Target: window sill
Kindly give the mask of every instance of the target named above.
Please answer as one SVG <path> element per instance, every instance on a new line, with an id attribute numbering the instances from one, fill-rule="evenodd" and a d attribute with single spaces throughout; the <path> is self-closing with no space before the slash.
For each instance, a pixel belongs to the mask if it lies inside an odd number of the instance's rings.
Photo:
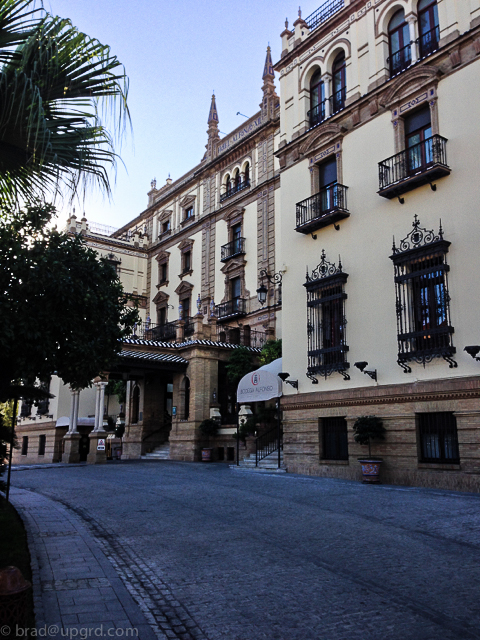
<path id="1" fill-rule="evenodd" d="M 319 463 L 322 465 L 349 465 L 349 460 L 333 460 L 321 459 Z"/>
<path id="2" fill-rule="evenodd" d="M 165 280 L 156 285 L 157 289 L 161 289 L 159 288 L 164 287 L 168 286 L 169 282 L 168 280 Z"/>
<path id="3" fill-rule="evenodd" d="M 195 216 L 191 216 L 191 217 L 185 219 L 181 221 L 180 225 L 182 226 L 182 227 L 187 225 L 195 220 Z"/>
<path id="4" fill-rule="evenodd" d="M 190 270 L 182 272 L 178 277 L 181 279 L 186 276 L 189 276 L 193 274 L 193 270 L 191 268 Z"/>
<path id="5" fill-rule="evenodd" d="M 462 465 L 458 464 L 432 463 L 431 463 L 418 463 L 418 469 L 428 469 L 451 470 L 460 470 Z"/>

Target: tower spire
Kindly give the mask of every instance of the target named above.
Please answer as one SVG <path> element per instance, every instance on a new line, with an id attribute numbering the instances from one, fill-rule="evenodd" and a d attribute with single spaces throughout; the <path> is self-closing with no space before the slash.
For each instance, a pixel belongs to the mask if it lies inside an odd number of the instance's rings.
<path id="1" fill-rule="evenodd" d="M 263 99 L 260 106 L 262 110 L 262 120 L 265 121 L 274 118 L 274 112 L 278 102 L 278 97 L 275 92 L 274 75 L 273 65 L 270 45 L 267 48 L 263 74 L 263 84 L 262 88 L 263 94 Z"/>
<path id="2" fill-rule="evenodd" d="M 219 134 L 218 125 L 219 119 L 216 105 L 215 94 L 213 93 L 211 101 L 210 109 L 208 119 L 208 141 L 206 147 L 206 160 L 212 160 L 216 154 L 216 143 L 220 138 Z"/>

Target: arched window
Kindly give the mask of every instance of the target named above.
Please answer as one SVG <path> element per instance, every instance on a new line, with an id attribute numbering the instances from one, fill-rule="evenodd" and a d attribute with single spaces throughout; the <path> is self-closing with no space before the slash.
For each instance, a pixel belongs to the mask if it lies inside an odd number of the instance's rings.
<path id="1" fill-rule="evenodd" d="M 234 185 L 235 191 L 238 191 L 240 188 L 241 182 L 241 178 L 240 171 L 238 168 L 235 173 L 234 181 Z"/>
<path id="2" fill-rule="evenodd" d="M 437 0 L 420 0 L 418 4 L 419 42 L 419 51 L 420 59 L 432 53 L 438 49 L 438 44 L 440 36 L 437 4 Z"/>
<path id="3" fill-rule="evenodd" d="M 335 59 L 332 69 L 332 114 L 344 108 L 346 95 L 346 70 L 345 55 L 342 51 Z"/>
<path id="4" fill-rule="evenodd" d="M 408 23 L 405 20 L 404 10 L 400 9 L 394 14 L 389 23 L 388 29 L 389 39 L 389 51 L 390 55 L 389 59 L 390 71 L 390 75 L 393 76 L 407 68 L 411 63 L 411 48 Z"/>
<path id="5" fill-rule="evenodd" d="M 323 121 L 325 117 L 325 105 L 324 84 L 321 78 L 321 74 L 320 69 L 317 69 L 313 75 L 310 82 L 310 110 L 308 113 L 310 127 L 313 127 Z"/>
<path id="6" fill-rule="evenodd" d="M 245 185 L 248 186 L 250 179 L 250 167 L 248 161 L 245 166 L 244 177 Z"/>
<path id="7" fill-rule="evenodd" d="M 228 195 L 231 193 L 231 182 L 229 174 L 226 179 L 225 186 L 226 188 L 225 192 L 227 196 Z"/>
<path id="8" fill-rule="evenodd" d="M 132 395 L 132 400 L 131 423 L 133 424 L 137 424 L 139 420 L 140 398 L 140 387 L 137 385 L 135 385 Z"/>

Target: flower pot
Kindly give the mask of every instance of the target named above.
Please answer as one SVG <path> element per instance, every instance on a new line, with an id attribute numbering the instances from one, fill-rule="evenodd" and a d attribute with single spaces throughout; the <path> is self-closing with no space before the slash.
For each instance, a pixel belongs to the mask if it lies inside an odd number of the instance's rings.
<path id="1" fill-rule="evenodd" d="M 211 462 L 212 456 L 212 448 L 203 448 L 202 451 L 202 462 Z"/>
<path id="2" fill-rule="evenodd" d="M 362 478 L 363 483 L 372 484 L 381 482 L 379 480 L 380 466 L 383 460 L 362 459 L 358 459 L 362 467 Z"/>

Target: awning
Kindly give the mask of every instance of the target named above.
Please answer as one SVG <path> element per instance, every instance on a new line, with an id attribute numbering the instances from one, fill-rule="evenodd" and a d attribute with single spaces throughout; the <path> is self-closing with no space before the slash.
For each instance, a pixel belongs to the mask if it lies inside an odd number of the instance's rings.
<path id="1" fill-rule="evenodd" d="M 243 404 L 260 401 L 265 401 L 282 396 L 282 382 L 278 375 L 282 370 L 282 358 L 278 358 L 272 362 L 259 368 L 255 371 L 249 373 L 242 378 L 239 383 L 237 389 L 237 402 Z"/>

